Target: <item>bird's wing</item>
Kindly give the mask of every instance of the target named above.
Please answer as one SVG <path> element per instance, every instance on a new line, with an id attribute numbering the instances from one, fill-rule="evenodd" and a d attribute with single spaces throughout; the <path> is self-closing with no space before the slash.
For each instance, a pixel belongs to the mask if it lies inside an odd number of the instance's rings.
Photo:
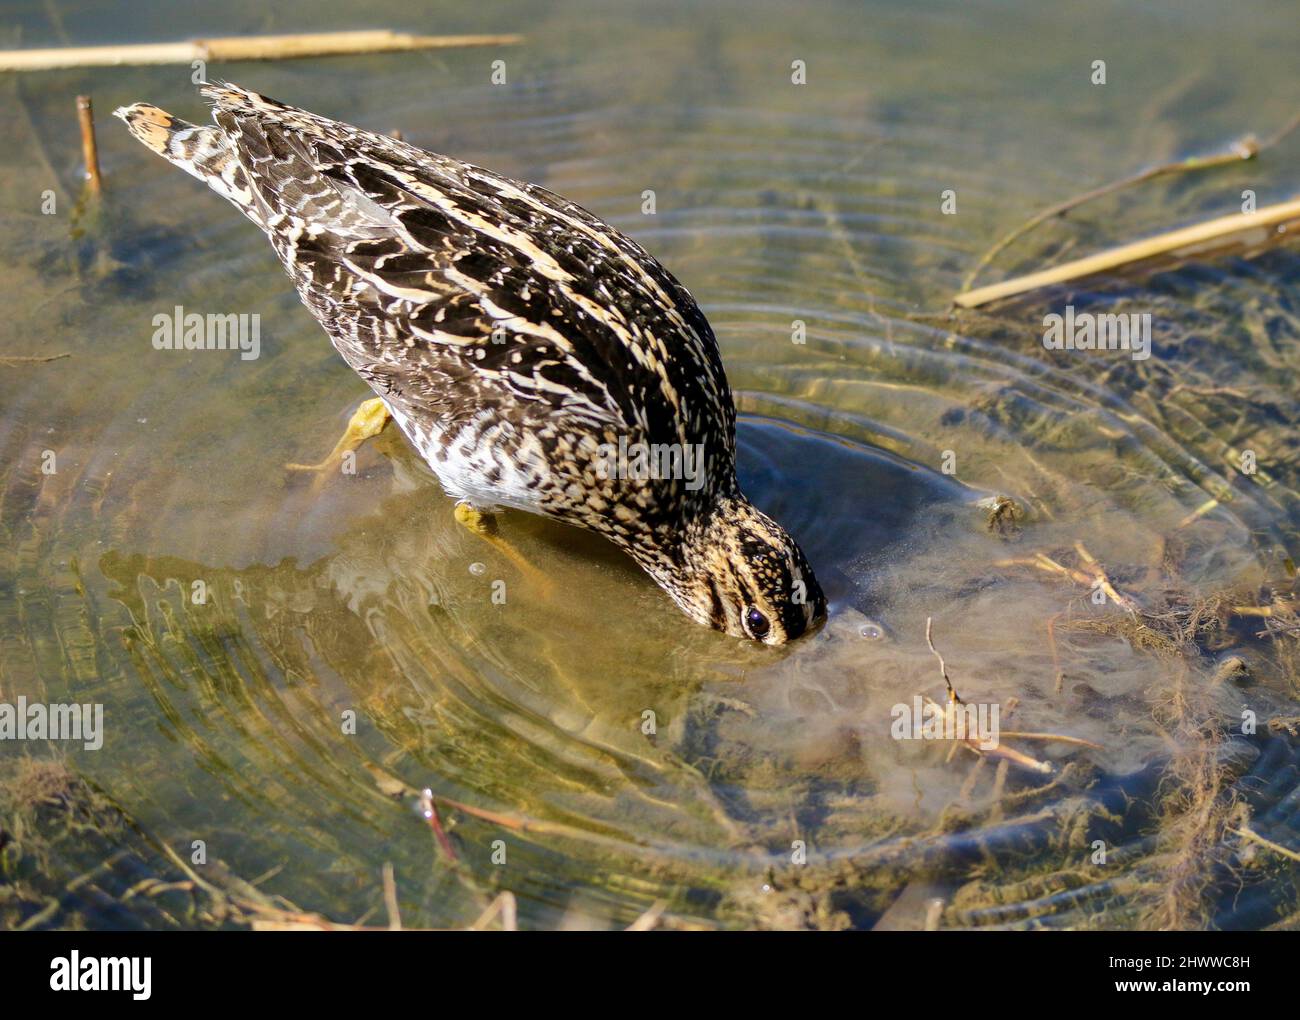
<path id="1" fill-rule="evenodd" d="M 246 210 L 267 232 L 306 301 L 340 344 L 400 377 L 410 359 L 423 359 L 430 372 L 482 388 L 495 386 L 520 401 L 664 442 L 700 442 L 705 429 L 714 452 L 733 456 L 734 410 L 714 336 L 697 304 L 674 277 L 634 242 L 579 207 L 544 190 L 275 102 L 230 85 L 203 89 L 214 102 L 214 116 L 247 178 L 251 209 Z"/>

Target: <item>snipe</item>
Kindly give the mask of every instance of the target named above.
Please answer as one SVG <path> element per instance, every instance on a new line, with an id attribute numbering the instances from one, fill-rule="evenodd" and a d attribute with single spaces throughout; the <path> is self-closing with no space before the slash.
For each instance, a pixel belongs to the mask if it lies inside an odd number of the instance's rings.
<path id="1" fill-rule="evenodd" d="M 378 395 L 362 405 L 334 456 L 378 431 L 390 415 L 434 471 L 467 522 L 503 506 L 533 512 L 598 532 L 629 553 L 692 619 L 736 636 L 778 645 L 803 634 L 825 617 L 825 598 L 800 548 L 782 527 L 754 507 L 738 488 L 735 461 L 735 408 L 712 329 L 687 289 L 639 245 L 578 206 L 545 190 L 224 84 L 201 89 L 214 106 L 214 126 L 192 126 L 151 105 L 137 104 L 116 111 L 140 141 L 232 202 L 266 233 L 303 299 L 346 361 Z M 703 453 L 700 477 L 654 467 Z M 661 455 L 631 470 L 613 452 L 635 447 Z"/>

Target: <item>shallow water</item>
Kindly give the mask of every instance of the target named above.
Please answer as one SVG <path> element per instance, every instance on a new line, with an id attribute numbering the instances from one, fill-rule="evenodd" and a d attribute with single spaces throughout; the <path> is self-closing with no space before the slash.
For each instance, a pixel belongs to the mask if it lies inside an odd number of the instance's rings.
<path id="1" fill-rule="evenodd" d="M 738 403 L 745 490 L 800 539 L 833 603 L 827 627 L 784 651 L 751 647 L 690 625 L 633 566 L 594 538 L 515 513 L 501 527 L 550 582 L 534 580 L 458 525 L 434 478 L 392 430 L 360 452 L 358 471 L 315 492 L 281 465 L 322 455 L 365 391 L 299 304 L 262 236 L 216 197 L 130 140 L 107 111 L 138 99 L 199 119 L 187 68 L 122 69 L 7 78 L 0 229 L 7 261 L 2 357 L 68 355 L 49 363 L 0 362 L 0 700 L 103 703 L 104 748 L 0 743 L 0 757 L 59 755 L 133 823 L 102 847 L 62 841 L 44 854 L 6 924 L 200 924 L 191 916 L 121 904 L 129 875 L 106 869 L 98 896 L 50 894 L 124 845 L 144 872 L 176 877 L 163 845 L 189 859 L 196 839 L 227 872 L 334 922 L 384 923 L 380 869 L 391 862 L 407 925 L 468 925 L 499 889 L 516 894 L 521 926 L 624 926 L 661 900 L 666 924 L 919 926 L 935 897 L 940 925 L 1284 925 L 1297 909 L 1295 868 L 1228 831 L 1246 827 L 1286 847 L 1300 843 L 1300 749 L 1275 718 L 1296 716 L 1295 621 L 1233 614 L 1292 594 L 1297 537 L 1296 247 L 1044 294 L 949 321 L 947 302 L 984 249 L 1039 208 L 1147 165 L 1272 132 L 1295 113 L 1277 75 L 1294 60 L 1294 10 L 1278 2 L 1229 17 L 1214 5 L 824 4 L 795 19 L 776 5 L 655 6 L 654 14 L 532 2 L 471 17 L 377 2 L 366 23 L 414 31 L 526 31 L 521 48 L 208 67 L 208 74 L 546 186 L 616 224 L 660 257 L 697 297 L 715 327 Z M 1152 183 L 1084 208 L 1009 248 L 982 282 L 1237 208 L 1247 187 L 1265 204 L 1295 194 L 1296 134 L 1249 164 Z M 345 5 L 134 5 L 126 16 L 64 2 L 11 8 L 1 23 L 8 46 L 359 27 Z M 890 740 L 892 706 L 945 693 L 925 620 L 962 699 L 1002 706 L 1004 729 L 1063 735 L 1097 745 L 1007 739 L 1051 775 L 936 742 Z M 1044 351 L 1043 316 L 1071 304 L 1090 311 L 1152 314 L 1153 356 Z M 174 308 L 261 315 L 261 357 L 154 351 L 152 317 Z M 79 211 L 73 95 L 94 93 L 108 197 L 98 219 Z M 1100 563 L 1133 614 L 1034 557 L 1089 574 L 1084 549 Z M 455 864 L 414 808 L 426 786 L 441 802 Z M 991 530 L 981 500 L 1007 495 L 1024 511 L 1018 526 Z M 1107 60 L 1108 84 L 1089 83 L 1092 60 Z M 807 61 L 808 85 L 789 83 L 793 59 Z M 496 58 L 507 60 L 508 85 L 488 83 Z M 44 189 L 57 192 L 56 215 L 39 212 Z"/>

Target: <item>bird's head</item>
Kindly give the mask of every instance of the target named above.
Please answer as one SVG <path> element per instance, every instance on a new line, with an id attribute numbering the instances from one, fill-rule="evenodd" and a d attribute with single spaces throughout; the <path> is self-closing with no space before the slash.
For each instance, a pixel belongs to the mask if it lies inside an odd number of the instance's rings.
<path id="1" fill-rule="evenodd" d="M 815 627 L 825 618 L 827 601 L 800 547 L 784 529 L 738 494 L 719 498 L 708 511 L 691 521 L 681 533 L 670 560 L 646 565 L 650 573 L 690 618 L 733 636 L 773 645 L 785 644 Z"/>

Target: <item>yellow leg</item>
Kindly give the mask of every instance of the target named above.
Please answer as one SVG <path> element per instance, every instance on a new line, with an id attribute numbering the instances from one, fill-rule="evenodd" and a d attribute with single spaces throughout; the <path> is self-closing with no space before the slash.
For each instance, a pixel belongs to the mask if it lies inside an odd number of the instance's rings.
<path id="1" fill-rule="evenodd" d="M 348 454 L 354 452 L 368 439 L 378 435 L 384 428 L 390 416 L 382 400 L 378 398 L 372 398 L 362 402 L 352 416 L 344 433 L 328 456 L 319 463 L 312 465 L 293 463 L 285 464 L 286 469 L 293 471 L 314 472 L 321 476 L 338 471 L 343 465 Z"/>
<path id="2" fill-rule="evenodd" d="M 532 564 L 513 546 L 500 535 L 495 516 L 459 501 L 454 507 L 454 515 L 457 522 L 490 544 L 507 559 L 548 599 L 553 592 L 555 586 L 547 575 Z"/>

